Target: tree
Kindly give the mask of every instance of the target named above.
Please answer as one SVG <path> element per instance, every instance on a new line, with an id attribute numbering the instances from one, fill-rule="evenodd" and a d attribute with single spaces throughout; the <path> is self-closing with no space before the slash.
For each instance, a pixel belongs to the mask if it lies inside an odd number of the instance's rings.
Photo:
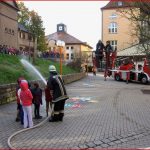
<path id="1" fill-rule="evenodd" d="M 21 3 L 18 3 L 19 11 L 20 9 L 18 16 L 18 22 L 23 25 L 25 26 L 32 35 L 35 41 L 35 38 L 37 38 L 37 48 L 39 51 L 43 51 L 47 49 L 47 46 L 45 38 L 45 28 L 43 26 L 43 22 L 41 16 L 38 15 L 38 13 L 32 10 L 33 11 L 29 11 L 29 9 L 25 6 L 23 2 L 19 2 Z"/>
<path id="2" fill-rule="evenodd" d="M 134 26 L 133 32 L 132 30 L 131 32 L 132 36 L 136 36 L 139 41 L 139 47 L 140 52 L 144 52 L 145 53 L 148 60 L 150 63 L 150 3 L 145 1 L 144 2 L 141 0 L 137 0 L 139 1 L 132 2 L 128 2 L 129 7 L 127 10 L 126 8 L 122 9 L 118 9 L 118 11 L 122 16 L 127 18 L 131 21 Z"/>
<path id="3" fill-rule="evenodd" d="M 18 13 L 18 23 L 22 24 L 22 26 L 23 24 L 25 28 L 28 28 L 29 24 L 28 26 L 29 22 L 29 15 L 30 17 L 29 13 L 30 15 L 29 9 L 25 6 L 23 2 L 19 2 L 21 3 L 17 2 L 18 7 L 20 11 Z"/>
<path id="4" fill-rule="evenodd" d="M 41 51 L 43 51 L 47 49 L 47 46 L 45 38 L 45 28 L 43 28 L 43 22 L 41 16 L 37 15 L 39 14 L 34 11 L 31 11 L 30 14 L 31 19 L 30 22 L 30 29 L 31 33 L 33 33 L 34 38 L 37 38 L 37 49 Z"/>
<path id="5" fill-rule="evenodd" d="M 73 69 L 80 71 L 81 69 L 81 65 L 82 63 L 81 58 L 78 58 L 76 59 L 66 65 L 70 67 Z"/>

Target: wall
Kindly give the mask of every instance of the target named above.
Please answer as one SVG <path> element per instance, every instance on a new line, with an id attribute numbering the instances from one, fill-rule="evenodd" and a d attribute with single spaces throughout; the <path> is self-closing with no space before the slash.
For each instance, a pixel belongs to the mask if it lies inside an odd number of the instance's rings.
<path id="1" fill-rule="evenodd" d="M 126 48 L 131 46 L 132 45 L 137 43 L 138 42 L 137 38 L 133 36 L 133 28 L 135 27 L 127 18 L 122 16 L 117 9 L 106 9 L 102 10 L 102 40 L 105 45 L 106 43 L 106 41 L 111 40 L 109 41 L 117 40 L 117 50 L 119 51 Z M 111 22 L 116 22 L 117 24 L 117 33 L 109 33 L 108 27 Z M 112 14 L 116 14 L 118 16 L 115 18 L 111 19 L 110 17 Z M 127 7 L 126 9 L 128 9 Z"/>
<path id="2" fill-rule="evenodd" d="M 31 40 L 29 41 L 28 37 L 28 33 L 21 31 L 19 31 L 18 34 L 18 41 L 19 47 L 23 47 L 23 48 L 27 47 L 31 46 L 29 47 L 34 47 L 34 43 L 33 40 Z M 25 36 L 25 39 L 21 38 L 20 36 L 21 32 L 23 34 L 24 32 Z"/>
<path id="3" fill-rule="evenodd" d="M 14 9 L 1 2 L 0 3 L 0 45 L 7 45 L 11 47 L 18 48 L 18 31 L 17 14 L 17 10 Z M 5 31 L 5 27 L 6 28 L 9 30 L 14 31 L 14 34 Z"/>
<path id="4" fill-rule="evenodd" d="M 1 85 L 0 86 L 0 105 L 3 104 L 11 102 L 16 100 L 16 94 L 15 96 L 16 88 L 16 83 L 11 83 L 13 84 Z M 75 73 L 77 74 L 64 75 L 63 77 L 65 84 L 67 84 L 81 79 L 85 77 L 85 73 Z M 42 81 L 38 81 L 38 84 L 39 82 L 41 88 L 44 88 L 45 87 L 43 83 L 40 82 Z M 34 81 L 31 82 L 31 83 L 32 84 Z"/>

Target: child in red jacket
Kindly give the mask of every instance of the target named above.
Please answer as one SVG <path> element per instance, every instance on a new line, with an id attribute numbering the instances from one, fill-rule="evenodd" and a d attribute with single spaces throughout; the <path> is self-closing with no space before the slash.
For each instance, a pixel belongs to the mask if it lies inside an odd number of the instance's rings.
<path id="1" fill-rule="evenodd" d="M 31 127 L 33 127 L 32 114 L 32 101 L 33 97 L 30 90 L 29 90 L 28 86 L 28 82 L 26 80 L 22 80 L 20 84 L 21 90 L 20 95 L 20 99 L 23 107 L 24 117 L 24 128 Z"/>
<path id="2" fill-rule="evenodd" d="M 47 85 L 45 89 L 45 93 L 46 107 L 46 113 L 48 118 L 49 106 L 49 104 L 52 109 L 52 94 L 50 93 L 50 89 L 48 87 Z"/>

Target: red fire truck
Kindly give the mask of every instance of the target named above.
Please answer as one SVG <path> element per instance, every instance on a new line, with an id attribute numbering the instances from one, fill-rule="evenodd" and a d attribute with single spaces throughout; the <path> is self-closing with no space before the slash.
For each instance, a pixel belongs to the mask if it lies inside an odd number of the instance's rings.
<path id="1" fill-rule="evenodd" d="M 130 63 L 121 65 L 118 69 L 112 69 L 110 70 L 110 74 L 116 81 L 125 80 L 126 80 L 128 84 L 128 81 L 137 81 L 142 83 L 145 84 L 149 82 L 150 82 L 150 69 L 147 61 L 145 58 L 144 63 L 143 65 L 139 64 L 138 63 L 135 67 L 134 64 Z"/>
<path id="2" fill-rule="evenodd" d="M 143 64 L 136 64 L 136 67 L 133 62 L 131 63 L 127 63 L 122 65 L 117 69 L 112 69 L 115 68 L 115 64 L 117 56 L 117 55 L 116 51 L 115 51 L 111 53 L 110 58 L 110 62 L 108 63 L 106 58 L 105 60 L 106 62 L 104 74 L 105 81 L 108 76 L 112 76 L 116 81 L 125 80 L 126 80 L 128 84 L 128 81 L 137 81 L 142 83 L 145 84 L 149 82 L 150 82 L 150 68 L 148 63 L 146 59 L 144 60 Z M 92 54 L 93 62 L 93 66 L 96 66 L 97 68 L 97 65 L 95 57 L 94 58 Z"/>

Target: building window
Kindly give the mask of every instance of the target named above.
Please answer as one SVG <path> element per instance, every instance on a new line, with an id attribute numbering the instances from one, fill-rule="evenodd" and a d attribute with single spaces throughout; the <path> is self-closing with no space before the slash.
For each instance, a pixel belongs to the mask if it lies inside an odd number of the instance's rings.
<path id="1" fill-rule="evenodd" d="M 71 59 L 74 59 L 74 56 L 72 52 L 71 55 Z"/>
<path id="2" fill-rule="evenodd" d="M 75 47 L 71 46 L 71 50 L 75 49 L 73 48 Z"/>
<path id="3" fill-rule="evenodd" d="M 12 30 L 12 35 L 14 35 L 14 30 Z"/>
<path id="4" fill-rule="evenodd" d="M 11 29 L 9 29 L 8 33 L 11 34 Z"/>
<path id="5" fill-rule="evenodd" d="M 117 23 L 116 22 L 112 22 L 111 24 L 110 22 L 109 29 L 109 33 L 117 33 Z"/>
<path id="6" fill-rule="evenodd" d="M 69 50 L 69 47 L 66 47 L 67 50 Z"/>
<path id="7" fill-rule="evenodd" d="M 66 59 L 69 59 L 69 54 L 67 52 L 66 57 Z"/>
<path id="8" fill-rule="evenodd" d="M 140 32 L 144 32 L 145 30 L 145 33 L 149 34 L 150 30 L 149 22 L 150 22 L 149 20 L 145 21 L 147 20 L 141 22 L 141 26 L 142 24 L 141 29 L 142 31 Z"/>
<path id="9" fill-rule="evenodd" d="M 8 33 L 8 28 L 5 28 L 5 33 Z"/>
<path id="10" fill-rule="evenodd" d="M 4 32 L 9 34 L 14 35 L 14 30 L 10 29 L 9 30 L 6 26 L 5 30 L 6 31 Z"/>
<path id="11" fill-rule="evenodd" d="M 123 4 L 123 2 L 122 1 L 118 1 L 118 6 L 122 6 Z"/>
<path id="12" fill-rule="evenodd" d="M 114 19 L 118 17 L 117 16 L 115 13 L 112 13 L 110 17 L 110 19 Z"/>
<path id="13" fill-rule="evenodd" d="M 19 34 L 20 39 L 22 35 L 20 31 Z"/>
<path id="14" fill-rule="evenodd" d="M 25 33 L 23 33 L 23 37 L 21 38 L 25 39 Z"/>
<path id="15" fill-rule="evenodd" d="M 116 50 L 117 50 L 117 40 L 112 40 L 114 41 L 110 41 L 110 45 L 112 46 L 113 51 Z"/>

